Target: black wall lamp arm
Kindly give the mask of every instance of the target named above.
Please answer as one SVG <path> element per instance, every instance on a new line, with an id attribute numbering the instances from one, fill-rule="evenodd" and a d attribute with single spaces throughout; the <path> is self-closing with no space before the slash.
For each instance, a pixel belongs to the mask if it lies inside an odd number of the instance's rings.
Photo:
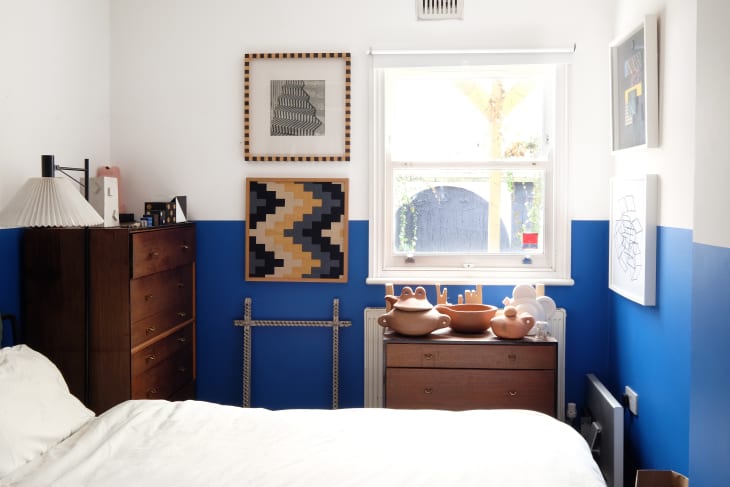
<path id="1" fill-rule="evenodd" d="M 84 159 L 84 167 L 80 168 L 61 166 L 55 164 L 55 156 L 51 155 L 42 155 L 42 177 L 54 177 L 56 169 L 79 184 L 84 190 L 85 199 L 88 201 L 89 197 L 89 159 Z M 75 178 L 65 171 L 76 171 L 83 172 L 83 180 Z"/>

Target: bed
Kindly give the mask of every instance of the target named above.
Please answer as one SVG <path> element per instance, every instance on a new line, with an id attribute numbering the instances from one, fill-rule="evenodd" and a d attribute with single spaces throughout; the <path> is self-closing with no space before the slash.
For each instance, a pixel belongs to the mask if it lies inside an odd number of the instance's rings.
<path id="1" fill-rule="evenodd" d="M 48 359 L 24 345 L 0 349 L 0 486 L 198 486 L 422 486 L 532 486 L 589 487 L 606 485 L 584 439 L 568 425 L 541 413 L 521 410 L 462 411 L 363 409 L 273 411 L 259 408 L 243 408 L 196 401 L 129 400 L 96 417 L 70 393 L 57 369 Z"/>

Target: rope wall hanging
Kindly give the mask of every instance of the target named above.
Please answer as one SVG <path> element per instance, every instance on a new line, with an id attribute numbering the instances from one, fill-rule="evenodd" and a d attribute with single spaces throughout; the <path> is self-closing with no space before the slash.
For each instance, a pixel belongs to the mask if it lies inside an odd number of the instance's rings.
<path id="1" fill-rule="evenodd" d="M 244 304 L 244 320 L 234 320 L 234 325 L 244 327 L 243 340 L 243 394 L 242 405 L 247 408 L 251 407 L 250 401 L 251 365 L 252 327 L 332 327 L 332 409 L 338 409 L 339 395 L 339 328 L 348 327 L 353 323 L 349 321 L 340 321 L 339 316 L 339 298 L 333 298 L 333 318 L 329 321 L 292 321 L 270 320 L 252 320 L 252 298 L 246 297 Z"/>

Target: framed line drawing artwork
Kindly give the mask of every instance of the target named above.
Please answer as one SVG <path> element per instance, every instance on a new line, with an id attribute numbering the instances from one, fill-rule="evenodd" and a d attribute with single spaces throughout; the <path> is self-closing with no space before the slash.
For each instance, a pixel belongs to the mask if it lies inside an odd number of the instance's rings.
<path id="1" fill-rule="evenodd" d="M 348 179 L 280 178 L 246 178 L 246 281 L 342 283 L 347 282 L 348 206 Z"/>
<path id="2" fill-rule="evenodd" d="M 246 53 L 244 64 L 244 156 L 247 161 L 258 162 L 298 161 L 327 162 L 350 161 L 351 107 L 351 54 L 344 52 L 310 53 Z"/>
<path id="3" fill-rule="evenodd" d="M 656 295 L 656 237 L 657 191 L 658 179 L 656 174 L 649 174 L 645 176 L 632 178 L 612 178 L 610 182 L 610 196 L 609 273 L 609 288 L 619 294 L 642 305 L 649 306 L 655 305 Z"/>
<path id="4" fill-rule="evenodd" d="M 639 26 L 623 37 L 614 41 L 610 47 L 612 139 L 612 152 L 639 146 L 657 147 L 659 142 L 658 87 L 658 55 L 657 16 L 648 14 Z"/>

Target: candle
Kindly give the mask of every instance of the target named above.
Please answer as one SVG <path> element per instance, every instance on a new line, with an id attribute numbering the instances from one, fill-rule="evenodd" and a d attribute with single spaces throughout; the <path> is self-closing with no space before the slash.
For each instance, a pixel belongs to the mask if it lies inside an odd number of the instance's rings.
<path id="1" fill-rule="evenodd" d="M 437 304 L 447 304 L 447 288 L 444 288 L 442 293 L 441 289 L 440 284 L 437 283 L 435 286 L 436 286 L 437 299 Z"/>

